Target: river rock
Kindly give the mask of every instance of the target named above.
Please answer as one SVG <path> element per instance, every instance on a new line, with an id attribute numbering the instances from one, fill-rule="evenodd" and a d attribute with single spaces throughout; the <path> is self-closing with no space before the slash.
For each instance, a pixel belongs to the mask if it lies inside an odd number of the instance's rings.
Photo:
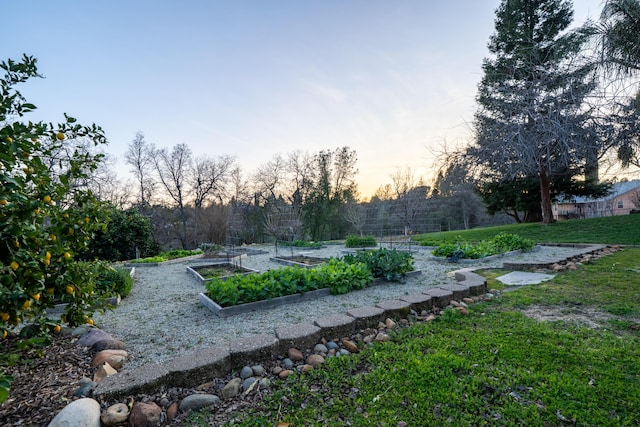
<path id="1" fill-rule="evenodd" d="M 385 324 L 386 328 L 390 329 L 394 329 L 396 327 L 396 323 L 393 319 L 389 318 L 388 317 L 385 321 Z"/>
<path id="2" fill-rule="evenodd" d="M 90 330 L 80 337 L 76 343 L 80 346 L 87 347 L 91 347 L 97 342 L 105 340 L 113 340 L 112 336 L 100 329 L 96 328 L 91 328 Z"/>
<path id="3" fill-rule="evenodd" d="M 242 389 L 244 393 L 248 392 L 252 386 L 256 381 L 256 378 L 252 377 L 248 377 L 250 378 L 246 378 L 242 383 Z"/>
<path id="4" fill-rule="evenodd" d="M 324 357 L 318 354 L 312 354 L 308 356 L 306 360 L 306 364 L 313 366 L 311 367 L 316 367 L 321 364 L 323 364 L 325 360 Z"/>
<path id="5" fill-rule="evenodd" d="M 377 342 L 385 342 L 390 340 L 390 336 L 387 334 L 383 332 L 381 332 L 377 334 L 374 340 Z"/>
<path id="6" fill-rule="evenodd" d="M 129 415 L 129 409 L 127 405 L 123 403 L 118 403 L 113 405 L 108 408 L 101 414 L 100 419 L 104 425 L 108 427 L 115 426 L 126 421 Z"/>
<path id="7" fill-rule="evenodd" d="M 100 405 L 96 400 L 89 398 L 82 398 L 72 402 L 63 408 L 52 420 L 48 425 L 48 427 L 100 427 Z"/>
<path id="8" fill-rule="evenodd" d="M 178 403 L 176 402 L 172 402 L 167 409 L 166 413 L 167 419 L 168 421 L 172 421 L 176 416 L 178 411 Z"/>
<path id="9" fill-rule="evenodd" d="M 285 369 L 292 369 L 294 366 L 294 362 L 289 358 L 285 358 L 284 360 L 283 358 L 282 364 Z"/>
<path id="10" fill-rule="evenodd" d="M 193 394 L 188 396 L 181 401 L 179 405 L 180 412 L 187 412 L 197 410 L 217 404 L 220 402 L 220 398 L 218 396 L 211 394 Z"/>
<path id="11" fill-rule="evenodd" d="M 107 339 L 96 342 L 91 348 L 92 350 L 97 353 L 103 350 L 123 350 L 126 348 L 124 342 L 119 340 L 111 339 Z"/>
<path id="12" fill-rule="evenodd" d="M 457 307 L 457 309 L 461 314 L 465 315 L 469 315 L 469 311 L 466 308 L 462 307 Z"/>
<path id="13" fill-rule="evenodd" d="M 92 381 L 86 381 L 82 382 L 79 388 L 75 391 L 74 396 L 77 397 L 89 397 L 92 395 L 93 391 L 97 384 L 96 382 Z"/>
<path id="14" fill-rule="evenodd" d="M 339 345 L 335 342 L 333 341 L 331 341 L 327 343 L 327 348 L 330 350 L 337 350 L 339 349 Z"/>
<path id="15" fill-rule="evenodd" d="M 328 353 L 328 349 L 325 345 L 320 343 L 315 346 L 313 350 L 314 352 L 319 353 L 325 354 Z"/>
<path id="16" fill-rule="evenodd" d="M 472 304 L 476 302 L 473 298 L 465 297 L 464 299 L 463 297 L 463 302 L 467 303 L 468 304 Z"/>
<path id="17" fill-rule="evenodd" d="M 258 376 L 264 376 L 265 374 L 265 370 L 263 366 L 261 365 L 256 365 L 251 367 L 252 371 L 253 371 L 253 375 Z"/>
<path id="18" fill-rule="evenodd" d="M 310 371 L 314 369 L 312 365 L 308 364 L 304 364 L 304 365 L 299 366 L 299 371 L 303 373 L 309 372 Z"/>
<path id="19" fill-rule="evenodd" d="M 288 351 L 288 358 L 295 362 L 296 361 L 302 361 L 304 358 L 303 353 L 299 350 L 294 348 L 290 348 Z"/>
<path id="20" fill-rule="evenodd" d="M 93 369 L 94 368 L 105 363 L 109 363 L 113 368 L 117 370 L 121 368 L 128 355 L 128 353 L 124 350 L 103 350 L 95 355 L 90 365 Z"/>
<path id="21" fill-rule="evenodd" d="M 245 366 L 241 369 L 240 374 L 240 378 L 242 379 L 246 379 L 252 376 L 253 375 L 253 371 L 251 367 L 247 366 Z"/>
<path id="22" fill-rule="evenodd" d="M 239 378 L 234 378 L 226 384 L 223 388 L 222 393 L 222 399 L 228 399 L 236 396 L 240 393 L 242 385 L 242 380 Z"/>
<path id="23" fill-rule="evenodd" d="M 149 427 L 156 426 L 161 420 L 162 408 L 154 402 L 145 403 L 141 402 L 136 402 L 132 407 L 129 418 L 129 422 L 132 427 Z"/>
<path id="24" fill-rule="evenodd" d="M 293 372 L 292 370 L 284 369 L 286 370 L 282 370 L 278 375 L 279 378 L 281 379 L 285 379 L 289 377 Z"/>
<path id="25" fill-rule="evenodd" d="M 343 338 L 342 341 L 342 343 L 346 350 L 347 350 L 351 353 L 357 353 L 359 350 L 357 344 L 347 339 Z"/>

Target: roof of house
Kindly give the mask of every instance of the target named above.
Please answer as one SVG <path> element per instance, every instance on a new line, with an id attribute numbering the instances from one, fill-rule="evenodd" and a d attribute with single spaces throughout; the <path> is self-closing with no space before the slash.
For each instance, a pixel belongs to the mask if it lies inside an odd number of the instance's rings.
<path id="1" fill-rule="evenodd" d="M 570 200 L 566 200 L 563 202 L 570 203 L 585 203 L 590 202 L 605 201 L 620 195 L 636 189 L 640 190 L 640 180 L 633 180 L 631 181 L 619 182 L 613 184 L 609 193 L 607 196 L 599 198 L 592 198 L 583 196 L 579 196 L 575 197 Z"/>

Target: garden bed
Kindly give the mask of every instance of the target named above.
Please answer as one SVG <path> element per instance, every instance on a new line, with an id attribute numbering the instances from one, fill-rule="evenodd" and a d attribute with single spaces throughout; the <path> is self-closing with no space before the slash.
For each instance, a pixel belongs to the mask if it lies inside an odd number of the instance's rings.
<path id="1" fill-rule="evenodd" d="M 226 317 L 234 315 L 275 308 L 286 304 L 290 304 L 304 302 L 331 295 L 329 288 L 325 288 L 317 290 L 294 294 L 253 302 L 240 304 L 233 306 L 223 307 L 208 297 L 206 293 L 198 293 L 200 303 L 212 312 L 219 317 Z M 384 283 L 391 283 L 381 278 L 373 279 L 372 286 Z M 414 270 L 406 273 L 406 277 L 409 277 L 421 274 L 422 270 Z"/>
<path id="2" fill-rule="evenodd" d="M 270 260 L 287 266 L 297 266 L 305 268 L 312 268 L 319 265 L 323 264 L 327 262 L 327 258 L 312 257 L 304 255 L 293 255 L 295 256 L 283 257 L 281 256 L 270 258 Z"/>
<path id="3" fill-rule="evenodd" d="M 231 262 L 219 262 L 215 263 L 202 264 L 195 266 L 187 266 L 186 270 L 202 284 L 204 285 L 208 282 L 214 279 L 219 279 L 224 281 L 235 275 L 243 275 L 257 273 L 260 271 L 244 267 L 243 267 Z"/>

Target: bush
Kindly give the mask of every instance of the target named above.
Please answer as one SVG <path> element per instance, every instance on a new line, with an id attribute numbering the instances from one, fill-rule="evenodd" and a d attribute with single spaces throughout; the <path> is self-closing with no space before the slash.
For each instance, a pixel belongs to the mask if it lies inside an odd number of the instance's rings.
<path id="1" fill-rule="evenodd" d="M 370 271 L 365 264 L 359 263 L 349 264 L 338 259 L 332 258 L 326 264 L 310 269 L 306 269 L 298 267 L 285 267 L 258 274 L 241 275 L 231 276 L 224 281 L 215 278 L 206 284 L 208 296 L 222 307 L 232 306 L 247 303 L 325 288 L 329 288 L 332 294 L 342 294 L 357 289 L 361 289 L 370 285 L 373 279 Z"/>
<path id="2" fill-rule="evenodd" d="M 345 246 L 348 248 L 356 248 L 373 247 L 377 246 L 377 242 L 374 236 L 368 235 L 370 236 L 347 235 L 345 242 Z"/>
<path id="3" fill-rule="evenodd" d="M 377 250 L 370 250 L 358 252 L 352 255 L 346 255 L 341 259 L 349 264 L 358 263 L 365 263 L 375 278 L 383 278 L 389 281 L 397 281 L 404 277 L 407 272 L 414 270 L 413 263 L 413 256 L 407 252 L 399 252 L 394 249 L 381 248 Z"/>
<path id="4" fill-rule="evenodd" d="M 169 260 L 191 256 L 201 254 L 203 253 L 202 249 L 186 250 L 180 249 L 164 252 L 152 257 L 130 260 L 129 263 L 158 263 L 165 262 Z"/>
<path id="5" fill-rule="evenodd" d="M 150 257 L 161 253 L 160 245 L 152 238 L 152 228 L 149 218 L 141 215 L 133 209 L 123 211 L 114 207 L 110 211 L 110 218 L 105 231 L 97 233 L 95 238 L 91 240 L 88 249 L 81 255 L 85 259 L 92 259 L 96 258 L 109 261 L 122 261 L 142 257 Z"/>
<path id="6" fill-rule="evenodd" d="M 128 269 L 117 267 L 112 267 L 102 272 L 99 276 L 96 283 L 96 290 L 99 294 L 107 296 L 118 296 L 125 297 L 130 294 L 133 286 L 133 280 Z"/>

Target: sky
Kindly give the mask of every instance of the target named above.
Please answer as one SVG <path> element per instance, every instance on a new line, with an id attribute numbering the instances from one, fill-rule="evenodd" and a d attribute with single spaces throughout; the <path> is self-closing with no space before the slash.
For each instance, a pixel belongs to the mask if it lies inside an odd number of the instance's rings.
<path id="1" fill-rule="evenodd" d="M 0 59 L 19 59 L 24 53 L 38 58 L 39 71 L 45 76 L 18 87 L 25 97 L 39 108 L 26 119 L 60 123 L 65 112 L 84 124 L 96 123 L 103 128 L 110 143 L 105 151 L 119 159 L 118 172 L 123 179 L 132 179 L 123 156 L 137 132 L 142 132 L 147 142 L 166 148 L 185 142 L 196 156 L 234 155 L 247 176 L 276 155 L 298 150 L 311 153 L 347 146 L 356 151 L 360 195 L 367 199 L 378 187 L 391 182 L 390 176 L 399 168 L 407 167 L 430 182 L 436 153 L 444 146 L 468 142 L 482 60 L 488 56 L 487 42 L 494 29 L 495 12 L 500 0 L 270 0 L 200 0 L 20 1 L 0 0 L 0 14 L 3 18 L 0 40 Z M 574 24 L 581 24 L 587 17 L 598 18 L 602 0 L 574 0 Z"/>

